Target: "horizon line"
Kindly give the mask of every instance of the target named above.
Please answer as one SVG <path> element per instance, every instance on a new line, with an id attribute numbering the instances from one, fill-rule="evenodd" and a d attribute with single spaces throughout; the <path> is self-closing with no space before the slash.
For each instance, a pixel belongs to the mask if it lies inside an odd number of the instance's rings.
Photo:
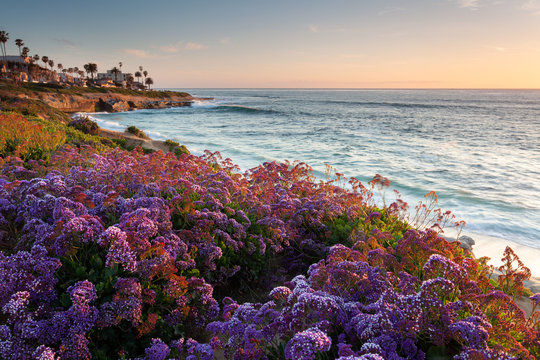
<path id="1" fill-rule="evenodd" d="M 313 88 L 305 87 L 161 87 L 154 90 L 187 89 L 193 89 L 224 90 L 484 90 L 488 90 L 492 91 L 496 90 L 519 91 L 528 91 L 526 90 L 536 91 L 540 90 L 540 88 L 464 88 L 458 88 L 460 87 L 452 88 L 405 88 L 378 88 L 360 87 L 356 88 L 334 87 L 311 87 Z"/>

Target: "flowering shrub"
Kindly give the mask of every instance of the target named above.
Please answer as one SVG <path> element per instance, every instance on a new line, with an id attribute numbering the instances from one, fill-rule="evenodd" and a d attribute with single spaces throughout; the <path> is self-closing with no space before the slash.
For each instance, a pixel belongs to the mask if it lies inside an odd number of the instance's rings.
<path id="1" fill-rule="evenodd" d="M 438 354 L 463 359 L 518 357 L 531 359 L 538 354 L 538 312 L 527 318 L 503 291 L 518 296 L 523 276 L 505 277 L 498 289 L 490 283 L 486 263 L 466 256 L 456 243 L 450 243 L 437 235 L 436 228 L 413 229 L 401 216 L 406 206 L 398 201 L 378 209 L 373 202 L 371 192 L 355 179 L 349 180 L 350 190 L 337 186 L 337 180 L 315 183 L 308 165 L 301 163 L 266 163 L 242 174 L 229 159 L 222 159 L 217 152 L 198 156 L 114 150 L 102 153 L 84 145 L 79 149 L 64 147 L 46 163 L 11 157 L 0 157 L 0 357 L 7 359 L 171 358 L 212 359 L 215 351 L 224 351 L 225 357 L 240 359 L 286 358 L 291 359 L 339 358 L 344 359 L 419 359 Z M 385 179 L 379 176 L 374 183 L 387 186 Z M 530 298 L 538 304 L 538 295 Z"/>
<path id="2" fill-rule="evenodd" d="M 26 160 L 34 160 L 47 159 L 52 151 L 56 149 L 65 142 L 65 135 L 59 131 L 45 131 L 42 125 L 30 122 L 20 115 L 12 114 L 4 114 L 0 113 L 0 157 L 6 157 L 10 155 L 14 155 Z"/>

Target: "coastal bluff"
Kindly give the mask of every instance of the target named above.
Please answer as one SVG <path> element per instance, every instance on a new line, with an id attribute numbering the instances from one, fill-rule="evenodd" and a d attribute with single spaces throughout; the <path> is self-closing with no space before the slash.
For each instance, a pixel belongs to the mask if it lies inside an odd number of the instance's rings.
<path id="1" fill-rule="evenodd" d="M 52 107 L 66 113 L 85 112 L 118 112 L 142 109 L 155 109 L 171 107 L 175 107 L 190 106 L 196 98 L 187 93 L 182 92 L 164 91 L 135 91 L 122 89 L 92 88 L 75 87 L 71 88 L 57 88 L 54 86 L 44 86 L 40 84 L 29 84 L 26 86 L 11 86 L 3 82 L 0 86 L 0 96 L 5 97 L 33 100 L 39 100 Z"/>

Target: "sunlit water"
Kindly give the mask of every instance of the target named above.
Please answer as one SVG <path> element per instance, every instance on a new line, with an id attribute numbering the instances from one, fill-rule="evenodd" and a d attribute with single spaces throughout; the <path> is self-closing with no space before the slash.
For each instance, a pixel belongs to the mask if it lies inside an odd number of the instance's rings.
<path id="1" fill-rule="evenodd" d="M 404 90 L 221 90 L 181 89 L 199 97 L 215 97 L 210 101 L 199 101 L 190 107 L 94 115 L 102 127 L 122 131 L 126 126 L 135 125 L 157 139 L 174 139 L 185 145 L 196 155 L 207 149 L 221 152 L 245 169 L 270 160 L 302 160 L 313 167 L 316 176 L 324 178 L 325 164 L 330 164 L 340 172 L 366 182 L 377 173 L 387 177 L 408 202 L 413 205 L 432 189 L 438 193 L 441 207 L 451 210 L 461 219 L 467 221 L 468 232 L 484 234 L 540 249 L 540 91 Z"/>

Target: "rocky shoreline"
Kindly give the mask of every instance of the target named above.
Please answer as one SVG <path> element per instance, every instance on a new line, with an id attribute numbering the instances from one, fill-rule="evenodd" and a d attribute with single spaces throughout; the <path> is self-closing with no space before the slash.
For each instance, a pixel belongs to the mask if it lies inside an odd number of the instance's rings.
<path id="1" fill-rule="evenodd" d="M 207 100 L 198 98 L 186 93 L 169 91 L 132 91 L 121 89 L 75 88 L 55 87 L 39 84 L 30 84 L 22 86 L 14 86 L 8 83 L 0 82 L 0 95 L 4 98 L 14 98 L 32 100 L 39 100 L 52 107 L 66 113 L 89 112 L 121 112 L 142 109 L 154 109 L 190 106 L 196 100 Z"/>

